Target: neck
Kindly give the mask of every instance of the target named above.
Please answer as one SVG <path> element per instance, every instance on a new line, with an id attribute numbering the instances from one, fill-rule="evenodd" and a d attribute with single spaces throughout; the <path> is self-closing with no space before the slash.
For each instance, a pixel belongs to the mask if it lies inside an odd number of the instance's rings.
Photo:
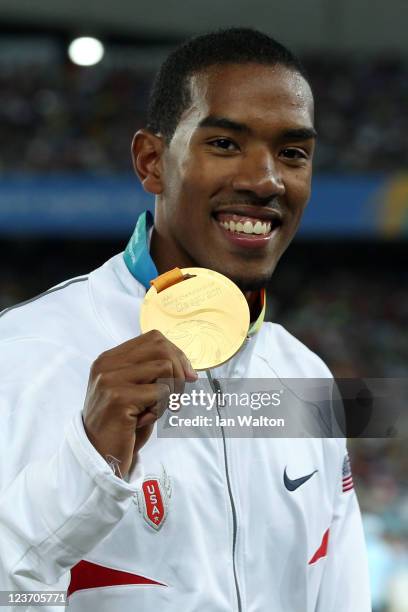
<path id="1" fill-rule="evenodd" d="M 249 291 L 243 293 L 247 301 L 250 311 L 250 321 L 252 322 L 256 320 L 260 314 L 262 309 L 262 305 L 259 291 Z"/>
<path id="2" fill-rule="evenodd" d="M 174 243 L 165 236 L 167 235 L 160 234 L 160 232 L 155 225 L 153 229 L 150 246 L 150 254 L 160 275 L 176 267 L 182 268 L 195 266 L 195 262 L 184 253 L 179 251 L 175 252 L 174 249 Z"/>
<path id="3" fill-rule="evenodd" d="M 158 230 L 155 223 L 152 234 L 150 245 L 150 254 L 160 275 L 176 267 L 180 268 L 193 267 L 197 266 L 196 262 L 189 258 L 187 254 L 182 252 L 174 252 L 174 243 L 170 240 Z M 251 322 L 257 320 L 262 308 L 259 291 L 243 291 L 244 295 L 248 303 L 250 311 L 250 316 Z"/>

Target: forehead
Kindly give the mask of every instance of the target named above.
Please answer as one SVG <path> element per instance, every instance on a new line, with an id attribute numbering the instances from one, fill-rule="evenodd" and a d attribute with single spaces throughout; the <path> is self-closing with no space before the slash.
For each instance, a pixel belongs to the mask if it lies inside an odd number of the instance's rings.
<path id="1" fill-rule="evenodd" d="M 252 63 L 246 64 L 226 64 L 212 67 L 191 77 L 190 83 L 191 93 L 191 104 L 181 118 L 189 121 L 198 122 L 208 115 L 223 116 L 250 124 L 254 123 L 283 122 L 292 127 L 296 125 L 313 126 L 313 97 L 309 85 L 301 75 L 294 71 L 281 66 L 268 66 Z"/>

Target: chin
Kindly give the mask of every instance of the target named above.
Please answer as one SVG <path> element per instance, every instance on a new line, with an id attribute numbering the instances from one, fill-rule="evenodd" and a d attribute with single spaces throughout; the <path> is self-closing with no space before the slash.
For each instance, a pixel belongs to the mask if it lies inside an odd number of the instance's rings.
<path id="1" fill-rule="evenodd" d="M 238 269 L 234 266 L 228 265 L 223 266 L 213 261 L 208 262 L 195 263 L 195 265 L 213 270 L 222 274 L 234 282 L 243 292 L 252 291 L 257 291 L 267 286 L 270 281 L 275 268 L 276 264 L 267 270 L 261 270 L 250 272 L 247 266 L 247 270 L 240 265 Z M 246 274 L 240 272 L 241 270 L 246 272 Z"/>

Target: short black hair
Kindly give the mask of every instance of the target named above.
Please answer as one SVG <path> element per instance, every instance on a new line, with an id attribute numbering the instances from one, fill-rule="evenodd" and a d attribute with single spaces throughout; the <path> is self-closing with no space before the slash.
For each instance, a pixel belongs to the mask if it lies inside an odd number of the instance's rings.
<path id="1" fill-rule="evenodd" d="M 182 113 L 191 105 L 191 95 L 189 79 L 192 75 L 211 66 L 232 63 L 236 64 L 253 63 L 268 65 L 282 65 L 300 74 L 308 81 L 306 73 L 302 65 L 296 56 L 284 46 L 269 36 L 259 31 L 249 28 L 231 28 L 202 35 L 188 40 L 173 51 L 164 62 L 154 80 L 150 96 L 147 114 L 147 129 L 156 134 L 160 134 L 168 145 L 180 120 Z"/>

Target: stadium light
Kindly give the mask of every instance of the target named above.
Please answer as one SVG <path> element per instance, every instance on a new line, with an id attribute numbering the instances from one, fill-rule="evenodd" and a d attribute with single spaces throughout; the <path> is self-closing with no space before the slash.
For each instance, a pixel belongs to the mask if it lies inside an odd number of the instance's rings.
<path id="1" fill-rule="evenodd" d="M 68 55 L 72 62 L 81 66 L 91 66 L 97 64 L 102 58 L 104 54 L 104 46 L 98 39 L 91 37 L 81 37 L 73 40 L 68 47 Z"/>

